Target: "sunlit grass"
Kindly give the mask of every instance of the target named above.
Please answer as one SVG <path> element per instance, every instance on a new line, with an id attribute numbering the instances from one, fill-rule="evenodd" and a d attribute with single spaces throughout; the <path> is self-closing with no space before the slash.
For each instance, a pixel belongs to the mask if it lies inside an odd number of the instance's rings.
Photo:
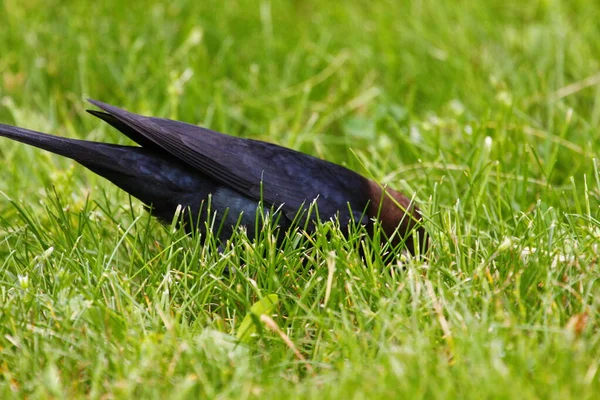
<path id="1" fill-rule="evenodd" d="M 60 135 L 126 144 L 128 139 L 84 112 L 88 96 L 144 114 L 181 119 L 235 135 L 270 141 L 348 166 L 414 197 L 424 211 L 432 248 L 424 259 L 398 254 L 393 264 L 385 263 L 387 249 L 373 243 L 358 229 L 346 240 L 335 225 L 325 221 L 314 236 L 292 231 L 278 248 L 269 230 L 250 242 L 240 230 L 219 254 L 214 237 L 199 238 L 151 219 L 138 201 L 71 161 L 0 138 L 0 397 L 42 398 L 217 398 L 594 398 L 599 391 L 599 311 L 600 174 L 596 160 L 600 122 L 600 6 L 588 1 L 366 2 L 174 1 L 125 5 L 115 2 L 22 2 L 6 0 L 0 10 L 0 121 Z M 245 318 L 253 321 L 252 336 L 239 334 Z M 264 298 L 278 298 L 272 313 Z M 262 316 L 250 313 L 253 307 L 270 311 Z"/>

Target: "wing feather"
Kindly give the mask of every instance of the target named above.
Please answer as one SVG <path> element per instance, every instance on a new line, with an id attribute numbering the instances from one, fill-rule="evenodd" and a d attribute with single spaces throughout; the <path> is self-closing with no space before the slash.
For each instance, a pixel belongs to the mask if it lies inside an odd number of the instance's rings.
<path id="1" fill-rule="evenodd" d="M 302 206 L 306 207 L 316 198 L 320 214 L 333 216 L 338 212 L 343 219 L 350 217 L 347 204 L 350 199 L 360 199 L 359 204 L 351 204 L 354 214 L 363 212 L 368 200 L 366 178 L 346 168 L 284 147 L 260 141 L 238 138 L 186 123 L 165 119 L 141 116 L 95 100 L 88 100 L 98 107 L 141 135 L 145 139 L 137 142 L 150 142 L 197 170 L 243 194 L 257 200 L 263 199 L 267 204 L 283 207 L 285 213 L 294 215 Z"/>

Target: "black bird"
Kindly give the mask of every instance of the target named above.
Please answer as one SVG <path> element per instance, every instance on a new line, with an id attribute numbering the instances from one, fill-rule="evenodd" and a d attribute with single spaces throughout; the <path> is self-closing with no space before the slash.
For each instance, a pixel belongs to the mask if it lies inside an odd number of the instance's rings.
<path id="1" fill-rule="evenodd" d="M 211 196 L 210 208 L 216 214 L 214 226 L 220 226 L 219 239 L 228 240 L 237 224 L 254 228 L 260 201 L 266 212 L 276 209 L 277 223 L 281 231 L 289 229 L 295 217 L 304 211 L 304 221 L 312 222 L 315 216 L 309 216 L 306 210 L 315 201 L 320 219 L 338 218 L 344 233 L 351 221 L 366 225 L 372 233 L 375 219 L 380 222 L 387 239 L 395 246 L 405 240 L 406 249 L 415 254 L 415 244 L 419 241 L 422 253 L 427 246 L 419 209 L 403 194 L 382 186 L 344 167 L 283 147 L 260 141 L 233 137 L 204 128 L 173 120 L 141 116 L 95 100 L 88 100 L 103 111 L 87 110 L 93 115 L 103 120 L 136 142 L 139 146 L 125 146 L 58 137 L 0 123 L 0 135 L 70 158 L 112 182 L 150 207 L 153 214 L 163 221 L 171 222 L 179 204 L 190 213 L 183 218 L 189 221 L 204 221 L 207 217 L 205 201 Z M 204 223 L 191 224 L 204 232 Z M 248 237 L 254 237 L 253 229 L 248 229 Z M 418 240 L 413 240 L 411 235 L 418 232 Z M 307 225 L 309 231 L 314 224 Z"/>

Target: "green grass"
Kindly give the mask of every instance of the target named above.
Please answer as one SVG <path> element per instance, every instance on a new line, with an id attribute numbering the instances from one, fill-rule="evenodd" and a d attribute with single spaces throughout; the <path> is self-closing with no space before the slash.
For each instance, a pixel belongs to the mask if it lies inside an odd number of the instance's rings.
<path id="1" fill-rule="evenodd" d="M 222 256 L 211 238 L 204 244 L 148 217 L 139 202 L 73 162 L 0 138 L 0 398 L 529 398 L 595 398 L 600 391 L 600 266 L 600 171 L 594 157 L 600 153 L 600 4 L 586 0 L 525 2 L 512 0 L 431 2 L 365 1 L 198 1 L 144 2 L 28 1 L 4 0 L 0 5 L 0 121 L 65 136 L 124 143 L 127 139 L 84 112 L 88 96 L 140 113 L 180 119 L 240 136 L 267 140 L 340 163 L 415 196 L 425 212 L 432 245 L 427 259 L 401 259 L 390 267 L 381 262 L 382 249 L 362 240 L 359 232 L 347 241 L 327 222 L 312 239 L 294 233 L 279 251 L 267 231 L 253 243 L 240 232 Z M 254 304 L 275 293 L 279 301 L 272 313 L 251 319 L 255 335 L 240 335 L 240 326 Z M 364 263 L 359 254 L 363 242 L 368 254 Z M 228 277 L 225 268 L 238 270 Z"/>

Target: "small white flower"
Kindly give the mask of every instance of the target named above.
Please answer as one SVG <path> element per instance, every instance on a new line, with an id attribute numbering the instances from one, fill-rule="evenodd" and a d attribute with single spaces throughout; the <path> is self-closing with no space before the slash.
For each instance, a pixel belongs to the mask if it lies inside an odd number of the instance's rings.
<path id="1" fill-rule="evenodd" d="M 454 99 L 450 101 L 449 106 L 453 113 L 458 116 L 462 115 L 465 111 L 465 108 L 461 101 L 457 99 Z"/>
<path id="2" fill-rule="evenodd" d="M 490 153 L 493 141 L 491 137 L 490 136 L 486 136 L 484 140 L 484 150 L 486 154 L 488 154 Z"/>
<path id="3" fill-rule="evenodd" d="M 422 138 L 421 132 L 420 132 L 419 128 L 415 125 L 411 125 L 410 130 L 410 137 L 413 142 L 421 142 Z"/>
<path id="4" fill-rule="evenodd" d="M 496 95 L 496 99 L 502 104 L 507 107 L 511 106 L 512 104 L 512 96 L 509 92 L 505 91 L 501 91 Z"/>
<path id="5" fill-rule="evenodd" d="M 18 281 L 21 288 L 25 290 L 26 289 L 28 289 L 30 285 L 30 281 L 29 280 L 28 275 L 18 275 Z"/>

